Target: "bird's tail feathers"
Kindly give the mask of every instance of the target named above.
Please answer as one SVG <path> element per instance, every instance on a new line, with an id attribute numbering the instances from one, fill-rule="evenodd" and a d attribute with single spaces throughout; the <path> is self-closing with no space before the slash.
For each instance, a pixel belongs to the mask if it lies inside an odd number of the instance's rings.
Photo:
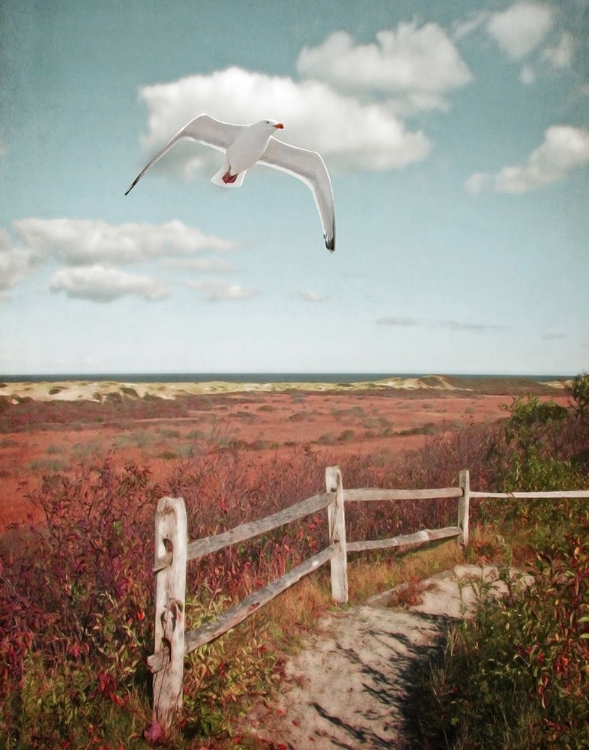
<path id="1" fill-rule="evenodd" d="M 227 173 L 229 168 L 227 164 L 224 164 L 215 174 L 211 179 L 212 183 L 221 187 L 228 188 L 237 188 L 241 186 L 244 180 L 247 170 L 245 170 L 237 174 L 232 182 L 226 182 L 223 178 Z"/>

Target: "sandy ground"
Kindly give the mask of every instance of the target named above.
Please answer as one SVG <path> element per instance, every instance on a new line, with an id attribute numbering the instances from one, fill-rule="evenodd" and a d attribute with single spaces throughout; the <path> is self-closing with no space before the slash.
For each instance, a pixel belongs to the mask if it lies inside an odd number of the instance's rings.
<path id="1" fill-rule="evenodd" d="M 422 582 L 421 602 L 406 609 L 390 606 L 397 594 L 396 589 L 372 598 L 366 605 L 354 607 L 332 615 L 322 623 L 323 632 L 310 638 L 303 651 L 288 663 L 281 694 L 274 704 L 259 704 L 249 713 L 243 728 L 259 737 L 291 750 L 329 750 L 345 748 L 349 750 L 378 750 L 382 748 L 415 748 L 407 718 L 413 706 L 407 704 L 416 686 L 414 678 L 419 665 L 432 657 L 440 645 L 449 623 L 472 615 L 478 598 L 485 593 L 496 596 L 506 593 L 506 585 L 498 579 L 498 570 L 492 566 L 459 565 Z M 529 585 L 533 579 L 512 569 L 511 574 L 522 585 Z"/>
<path id="2" fill-rule="evenodd" d="M 248 383 L 221 381 L 195 382 L 148 382 L 144 383 L 109 381 L 46 381 L 5 383 L 0 391 L 0 395 L 5 395 L 14 399 L 25 396 L 37 400 L 89 400 L 100 401 L 109 394 L 125 393 L 125 388 L 134 390 L 139 397 L 143 398 L 147 395 L 167 399 L 172 399 L 188 395 L 210 395 L 236 393 L 277 393 L 286 391 L 311 392 L 347 392 L 362 391 L 368 388 L 381 391 L 394 389 L 413 390 L 459 390 L 443 376 L 430 376 L 423 378 L 402 378 L 398 377 L 377 381 L 363 381 L 355 383 L 318 383 L 296 382 L 270 383 Z"/>
<path id="3" fill-rule="evenodd" d="M 94 381 L 44 381 L 0 383 L 0 395 L 14 399 L 28 397 L 37 400 L 89 400 L 100 401 L 109 394 L 125 394 L 125 389 L 132 389 L 138 397 L 152 396 L 167 399 L 172 399 L 188 395 L 211 395 L 237 393 L 262 393 L 299 392 L 304 393 L 343 392 L 350 393 L 369 390 L 380 392 L 395 390 L 414 391 L 473 391 L 469 386 L 461 387 L 452 383 L 450 378 L 440 375 L 431 375 L 422 377 L 395 377 L 374 381 L 361 381 L 352 383 L 300 382 L 247 383 L 220 381 L 196 382 L 144 382 Z M 565 388 L 565 381 L 551 381 L 543 384 L 558 390 Z"/>

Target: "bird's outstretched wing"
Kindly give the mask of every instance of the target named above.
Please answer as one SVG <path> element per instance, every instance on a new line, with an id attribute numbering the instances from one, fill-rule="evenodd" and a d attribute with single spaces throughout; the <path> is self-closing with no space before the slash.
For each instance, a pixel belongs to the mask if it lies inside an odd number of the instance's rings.
<path id="1" fill-rule="evenodd" d="M 332 253 L 335 249 L 335 216 L 333 194 L 331 182 L 326 166 L 320 154 L 309 150 L 303 149 L 287 144 L 272 137 L 259 163 L 275 168 L 288 173 L 304 182 L 312 191 L 321 220 L 326 246 Z"/>
<path id="2" fill-rule="evenodd" d="M 153 158 L 138 175 L 125 193 L 126 196 L 142 177 L 146 171 L 176 144 L 180 139 L 185 138 L 191 139 L 223 152 L 229 147 L 244 126 L 236 125 L 221 121 L 202 113 L 184 126 Z"/>

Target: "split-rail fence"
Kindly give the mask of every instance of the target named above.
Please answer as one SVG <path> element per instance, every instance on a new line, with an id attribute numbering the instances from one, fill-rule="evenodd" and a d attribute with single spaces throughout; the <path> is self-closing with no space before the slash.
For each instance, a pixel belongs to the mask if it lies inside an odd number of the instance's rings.
<path id="1" fill-rule="evenodd" d="M 332 600 L 341 604 L 348 601 L 347 553 L 415 545 L 452 538 L 465 547 L 469 539 L 469 503 L 471 498 L 529 499 L 534 498 L 589 498 L 589 491 L 520 492 L 506 493 L 479 492 L 470 490 L 469 470 L 460 470 L 457 487 L 409 490 L 393 489 L 344 489 L 340 468 L 336 466 L 326 468 L 326 486 L 325 491 L 260 520 L 244 524 L 225 532 L 188 543 L 186 510 L 183 498 L 164 497 L 158 503 L 155 525 L 155 562 L 156 586 L 154 654 L 146 660 L 153 674 L 153 719 L 165 732 L 172 726 L 176 712 L 181 708 L 184 656 L 225 633 L 294 584 L 329 561 L 331 569 Z M 327 509 L 329 543 L 327 547 L 226 611 L 215 620 L 185 633 L 185 596 L 187 563 L 232 545 L 255 537 L 322 510 Z M 424 529 L 411 534 L 386 539 L 346 542 L 345 502 L 422 500 L 420 499 L 457 498 L 457 526 L 438 529 Z"/>

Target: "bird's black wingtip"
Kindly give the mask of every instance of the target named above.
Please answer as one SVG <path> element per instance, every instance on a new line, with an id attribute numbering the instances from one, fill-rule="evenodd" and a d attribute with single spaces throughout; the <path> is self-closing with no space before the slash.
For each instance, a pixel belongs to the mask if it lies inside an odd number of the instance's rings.
<path id="1" fill-rule="evenodd" d="M 332 253 L 335 251 L 335 238 L 333 237 L 329 238 L 325 236 L 325 245 L 328 250 Z"/>

